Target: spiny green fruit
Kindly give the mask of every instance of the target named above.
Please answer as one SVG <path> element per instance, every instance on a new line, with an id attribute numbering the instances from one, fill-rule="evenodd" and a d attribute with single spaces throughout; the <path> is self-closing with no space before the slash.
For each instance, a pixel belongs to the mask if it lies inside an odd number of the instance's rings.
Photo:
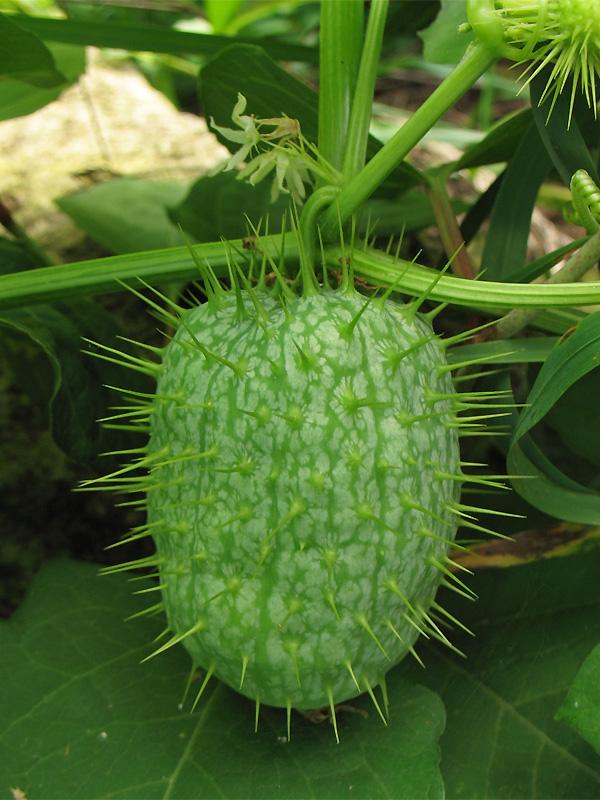
<path id="1" fill-rule="evenodd" d="M 157 566 L 164 609 L 172 636 L 155 653 L 181 642 L 198 665 L 247 696 L 259 703 L 288 708 L 306 709 L 334 706 L 359 694 L 381 685 L 386 706 L 385 673 L 411 651 L 420 632 L 447 641 L 436 621 L 446 612 L 434 601 L 438 584 L 448 576 L 448 553 L 465 507 L 460 504 L 459 412 L 469 403 L 454 389 L 442 342 L 433 332 L 430 319 L 418 313 L 416 302 L 404 306 L 385 296 L 365 298 L 347 280 L 341 289 L 320 288 L 306 280 L 303 295 L 294 294 L 280 278 L 274 290 L 244 284 L 225 291 L 211 274 L 206 276 L 208 302 L 178 313 L 179 328 L 161 355 L 161 363 L 141 366 L 157 376 L 157 391 L 138 412 L 149 421 L 150 440 L 137 464 L 148 469 L 148 476 L 132 486 L 146 490 L 148 525 L 131 536 L 153 535 L 157 556 L 139 563 Z M 109 481 L 124 481 L 118 472 Z"/>
<path id="2" fill-rule="evenodd" d="M 468 27 L 472 27 L 481 42 L 497 51 L 499 56 L 512 60 L 519 64 L 529 63 L 523 74 L 525 85 L 546 69 L 546 85 L 541 95 L 540 105 L 548 95 L 552 97 L 550 111 L 565 88 L 570 89 L 569 123 L 572 115 L 578 86 L 595 116 L 597 112 L 596 80 L 600 72 L 600 4 L 587 0 L 467 0 Z"/>

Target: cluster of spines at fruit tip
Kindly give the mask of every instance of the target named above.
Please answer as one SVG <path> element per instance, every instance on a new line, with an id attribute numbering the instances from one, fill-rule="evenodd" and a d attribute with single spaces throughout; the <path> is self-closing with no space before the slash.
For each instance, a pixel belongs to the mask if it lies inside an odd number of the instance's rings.
<path id="1" fill-rule="evenodd" d="M 110 455 L 132 458 L 129 464 L 101 478 L 85 482 L 81 489 L 105 489 L 121 494 L 153 492 L 165 486 L 154 477 L 154 471 L 166 464 L 186 459 L 211 458 L 211 453 L 183 453 L 173 456 L 168 449 L 152 453 L 145 445 L 135 449 L 111 452 Z M 430 397 L 432 406 L 441 401 L 452 401 L 452 410 L 434 411 L 425 416 L 441 416 L 448 426 L 457 428 L 459 436 L 486 435 L 488 419 L 504 413 L 493 409 L 494 404 L 504 407 L 503 392 L 449 392 Z M 206 302 L 218 308 L 224 292 L 235 293 L 237 314 L 240 319 L 250 315 L 268 332 L 268 314 L 261 304 L 260 294 L 232 256 L 231 245 L 223 244 L 227 249 L 231 290 L 224 288 L 209 265 L 201 262 L 192 248 L 191 252 L 201 273 Z M 186 310 L 140 280 L 157 298 L 148 298 L 134 289 L 130 289 L 145 301 L 168 329 L 186 328 L 191 338 L 185 345 L 193 347 L 206 359 L 218 361 L 241 378 L 245 369 L 244 364 L 231 362 L 221 354 L 208 350 L 186 326 Z M 127 404 L 113 409 L 115 413 L 101 421 L 107 426 L 148 434 L 156 394 L 117 388 L 127 400 Z M 161 369 L 160 359 L 164 348 L 142 345 L 152 358 L 131 355 L 109 347 L 97 345 L 94 355 L 157 378 Z M 442 628 L 449 622 L 467 629 L 433 600 L 429 611 L 414 609 L 406 599 L 405 604 L 414 615 L 413 623 L 423 636 L 432 636 L 453 648 Z M 256 288 L 266 290 L 266 264 L 268 260 L 283 307 L 296 289 L 269 255 L 267 247 L 261 247 L 263 258 Z M 494 488 L 504 488 L 501 475 L 480 477 L 462 470 L 484 466 L 462 462 L 456 474 L 442 474 L 442 478 Z M 455 573 L 458 567 L 449 557 L 445 561 L 433 560 L 432 565 L 442 572 L 442 584 L 468 598 L 475 595 Z M 458 517 L 462 526 L 480 533 L 495 533 L 477 523 L 477 514 L 485 510 L 459 502 L 446 509 Z M 156 555 L 105 568 L 104 573 L 127 571 L 137 568 L 156 571 L 150 574 L 157 578 L 161 562 Z M 308 294 L 320 291 L 313 267 L 302 257 L 300 275 L 303 293 Z M 160 520 L 133 528 L 127 537 L 115 543 L 114 547 L 153 535 L 161 525 Z M 349 338 L 362 314 L 371 301 L 383 304 L 393 289 L 393 285 L 380 295 L 371 294 L 345 330 Z M 355 292 L 351 253 L 341 261 L 342 271 L 341 289 Z M 154 651 L 147 659 L 163 652 L 196 632 L 196 627 L 182 633 L 174 635 Z M 458 344 L 472 336 L 475 331 L 471 331 L 438 341 L 445 347 Z M 477 362 L 469 359 L 463 363 L 439 366 L 439 370 L 471 369 Z M 164 608 L 160 601 L 134 616 L 159 614 Z M 193 706 L 195 707 L 215 668 L 214 664 L 208 669 Z M 410 302 L 408 307 L 415 315 L 427 296 L 427 292 Z M 146 499 L 142 496 L 121 504 L 143 507 Z M 156 585 L 140 590 L 140 594 L 161 591 L 160 580 Z M 170 395 L 164 398 L 184 406 L 184 396 Z M 371 687 L 367 686 L 378 711 L 385 720 Z M 157 643 L 171 632 L 168 627 L 157 638 Z M 431 319 L 440 311 L 439 306 L 427 315 Z M 240 685 L 243 683 L 246 664 L 242 664 Z M 244 295 L 250 300 L 251 312 L 245 306 Z M 409 651 L 422 664 L 421 660 L 412 646 Z M 347 665 L 359 690 L 359 685 L 349 664 Z M 331 709 L 335 725 L 335 710 L 331 699 Z M 397 353 L 399 364 L 405 353 Z M 385 686 L 383 682 L 384 701 L 387 708 Z M 166 331 L 167 340 L 173 341 L 172 335 Z M 466 549 L 464 544 L 456 543 L 457 548 Z M 260 703 L 257 698 L 256 721 Z"/>

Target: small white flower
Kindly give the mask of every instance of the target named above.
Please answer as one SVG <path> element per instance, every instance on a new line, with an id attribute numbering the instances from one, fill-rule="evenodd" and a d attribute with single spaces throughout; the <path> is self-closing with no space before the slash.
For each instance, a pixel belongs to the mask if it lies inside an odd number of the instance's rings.
<path id="1" fill-rule="evenodd" d="M 246 98 L 238 92 L 238 99 L 232 113 L 232 120 L 240 130 L 217 125 L 212 117 L 210 121 L 211 127 L 218 131 L 224 138 L 241 146 L 228 160 L 213 170 L 211 175 L 221 171 L 229 171 L 245 162 L 260 142 L 269 149 L 254 156 L 239 172 L 238 179 L 247 179 L 254 186 L 275 169 L 271 194 L 271 202 L 276 201 L 281 192 L 288 193 L 298 202 L 302 202 L 306 194 L 305 184 L 311 180 L 311 174 L 324 177 L 332 182 L 337 182 L 340 177 L 320 156 L 314 147 L 303 138 L 298 120 L 285 116 L 274 118 L 257 118 L 252 115 L 245 115 Z M 271 132 L 260 132 L 266 126 L 272 128 Z M 315 159 L 310 155 L 307 148 L 315 154 Z"/>
<path id="2" fill-rule="evenodd" d="M 284 116 L 280 118 L 267 118 L 259 120 L 261 125 L 268 125 L 277 127 L 271 134 L 262 134 L 262 138 L 266 140 L 271 140 L 278 139 L 282 140 L 299 138 L 301 134 L 300 129 L 300 125 L 298 120 Z"/>
<path id="3" fill-rule="evenodd" d="M 261 136 L 256 126 L 256 121 L 253 116 L 243 115 L 247 102 L 244 96 L 238 93 L 238 100 L 232 112 L 232 120 L 241 130 L 237 130 L 217 125 L 211 116 L 210 125 L 229 141 L 243 145 L 217 170 L 229 171 L 244 161 L 261 140 Z"/>
<path id="4" fill-rule="evenodd" d="M 250 184 L 255 185 L 275 168 L 275 174 L 271 194 L 271 202 L 275 202 L 279 196 L 280 192 L 291 194 L 298 203 L 306 196 L 305 183 L 310 181 L 310 176 L 306 166 L 306 156 L 299 151 L 281 146 L 275 145 L 272 150 L 256 157 L 239 172 L 238 179 L 248 178 Z"/>

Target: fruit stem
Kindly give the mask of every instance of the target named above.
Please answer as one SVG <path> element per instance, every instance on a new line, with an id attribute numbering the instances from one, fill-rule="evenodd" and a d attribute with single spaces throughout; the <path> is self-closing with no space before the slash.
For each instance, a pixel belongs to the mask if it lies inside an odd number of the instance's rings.
<path id="1" fill-rule="evenodd" d="M 310 286 L 316 291 L 316 283 L 315 266 L 317 247 L 318 217 L 325 207 L 336 207 L 334 201 L 339 190 L 333 186 L 325 186 L 316 190 L 307 201 L 300 216 L 299 225 L 299 247 L 301 270 L 303 281 L 303 293 L 311 292 Z"/>

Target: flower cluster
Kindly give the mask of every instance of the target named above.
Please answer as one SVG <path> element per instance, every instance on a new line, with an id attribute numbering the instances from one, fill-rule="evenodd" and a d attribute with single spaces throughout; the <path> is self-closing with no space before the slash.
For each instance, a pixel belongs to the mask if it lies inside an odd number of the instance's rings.
<path id="1" fill-rule="evenodd" d="M 227 161 L 217 167 L 214 172 L 232 170 L 248 160 L 249 155 L 255 154 L 238 173 L 238 179 L 247 179 L 253 186 L 274 171 L 271 195 L 271 202 L 275 201 L 281 192 L 289 193 L 299 203 L 306 195 L 305 184 L 311 182 L 311 174 L 326 177 L 328 181 L 335 181 L 337 177 L 331 167 L 323 162 L 320 156 L 315 160 L 307 151 L 307 147 L 315 151 L 302 135 L 298 121 L 286 116 L 275 118 L 258 118 L 244 113 L 247 103 L 246 98 L 239 93 L 231 118 L 237 129 L 217 125 L 211 116 L 210 125 L 227 140 L 241 145 Z M 259 153 L 258 144 L 265 143 L 269 149 Z"/>

